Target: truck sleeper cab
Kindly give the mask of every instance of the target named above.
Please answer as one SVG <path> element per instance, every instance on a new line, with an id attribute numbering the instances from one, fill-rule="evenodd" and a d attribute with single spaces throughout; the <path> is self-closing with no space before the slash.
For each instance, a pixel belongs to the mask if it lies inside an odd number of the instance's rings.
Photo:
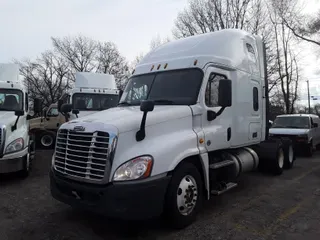
<path id="1" fill-rule="evenodd" d="M 269 132 L 269 136 L 272 138 L 277 138 L 286 137 L 291 139 L 294 145 L 295 150 L 304 152 L 306 156 L 312 157 L 314 151 L 320 143 L 320 130 L 319 126 L 320 124 L 320 120 L 319 116 L 312 114 L 285 114 L 277 116 Z"/>
<path id="2" fill-rule="evenodd" d="M 195 219 L 204 199 L 208 199 L 213 195 L 219 195 L 237 186 L 237 179 L 244 173 L 259 168 L 277 175 L 293 166 L 292 144 L 290 139 L 268 140 L 268 104 L 265 51 L 261 38 L 240 30 L 228 29 L 182 39 L 162 45 L 151 52 L 139 63 L 122 94 L 118 107 L 99 112 L 62 125 L 59 131 L 50 173 L 51 193 L 54 198 L 75 207 L 83 207 L 97 213 L 112 217 L 133 220 L 150 218 L 164 214 L 171 227 L 182 228 L 192 223 Z"/>

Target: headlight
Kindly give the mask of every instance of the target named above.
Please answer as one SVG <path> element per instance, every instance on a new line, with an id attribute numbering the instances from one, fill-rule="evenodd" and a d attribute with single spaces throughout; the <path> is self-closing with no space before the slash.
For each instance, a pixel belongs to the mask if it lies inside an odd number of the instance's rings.
<path id="1" fill-rule="evenodd" d="M 19 138 L 17 139 L 12 142 L 6 147 L 6 151 L 5 152 L 6 154 L 11 153 L 12 153 L 22 150 L 24 146 L 24 142 L 23 138 Z"/>
<path id="2" fill-rule="evenodd" d="M 141 179 L 146 178 L 150 176 L 153 164 L 153 158 L 150 156 L 142 156 L 135 158 L 123 164 L 116 170 L 114 175 L 113 177 L 113 181 L 124 181 Z"/>

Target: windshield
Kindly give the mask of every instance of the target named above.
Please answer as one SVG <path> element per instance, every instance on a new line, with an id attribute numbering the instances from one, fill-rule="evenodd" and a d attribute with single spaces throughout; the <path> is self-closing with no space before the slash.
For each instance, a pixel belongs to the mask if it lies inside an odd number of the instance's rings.
<path id="1" fill-rule="evenodd" d="M 10 111 L 23 110 L 23 95 L 22 91 L 18 90 L 8 89 L 0 89 L 0 111 Z"/>
<path id="2" fill-rule="evenodd" d="M 91 111 L 98 111 L 103 110 L 117 106 L 119 100 L 119 96 L 114 94 L 100 94 L 80 93 L 75 93 L 72 98 L 73 108 L 73 109 Z"/>
<path id="3" fill-rule="evenodd" d="M 308 129 L 310 128 L 310 124 L 309 117 L 302 117 L 298 116 L 296 117 L 277 117 L 274 122 L 272 126 L 272 128 L 293 128 Z"/>
<path id="4" fill-rule="evenodd" d="M 186 69 L 182 70 L 178 70 L 155 73 L 135 76 L 130 79 L 123 93 L 119 105 L 140 105 L 140 100 L 154 100 L 156 105 L 157 104 L 191 105 L 195 104 L 197 100 L 199 90 L 201 86 L 203 76 L 203 72 L 198 69 Z"/>

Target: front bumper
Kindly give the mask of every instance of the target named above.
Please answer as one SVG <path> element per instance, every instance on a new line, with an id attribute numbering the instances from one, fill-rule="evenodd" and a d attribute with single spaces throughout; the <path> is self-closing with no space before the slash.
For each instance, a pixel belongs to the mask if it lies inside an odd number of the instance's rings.
<path id="1" fill-rule="evenodd" d="M 310 144 L 310 139 L 306 138 L 302 138 L 298 136 L 292 135 L 270 135 L 269 138 L 272 139 L 278 139 L 287 138 L 291 139 L 294 146 L 298 147 L 303 146 L 308 146 L 306 145 Z"/>
<path id="2" fill-rule="evenodd" d="M 24 161 L 28 153 L 28 148 L 25 148 L 24 150 L 11 154 L 4 155 L 1 159 L 0 157 L 0 174 L 4 173 L 8 173 L 17 172 L 24 169 Z"/>
<path id="3" fill-rule="evenodd" d="M 77 208 L 82 208 L 108 217 L 125 220 L 142 220 L 160 216 L 162 212 L 165 199 L 166 191 L 168 185 L 171 177 L 167 176 L 160 178 L 151 180 L 120 183 L 110 183 L 104 186 L 100 186 L 89 184 L 81 183 L 65 179 L 60 174 L 55 172 L 51 168 L 50 175 L 50 183 L 51 193 L 54 198 L 65 203 Z"/>

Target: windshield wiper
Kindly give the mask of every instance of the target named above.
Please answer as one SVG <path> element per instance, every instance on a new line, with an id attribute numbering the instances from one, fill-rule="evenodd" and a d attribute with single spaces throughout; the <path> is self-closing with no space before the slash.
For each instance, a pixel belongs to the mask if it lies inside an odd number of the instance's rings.
<path id="1" fill-rule="evenodd" d="M 171 105 L 175 104 L 175 102 L 171 100 L 163 99 L 156 99 L 158 100 L 153 100 L 156 105 L 157 103 L 160 104 L 166 104 Z"/>
<path id="2" fill-rule="evenodd" d="M 15 111 L 15 110 L 7 108 L 0 108 L 0 111 Z"/>
<path id="3" fill-rule="evenodd" d="M 117 106 L 124 106 L 122 105 L 129 106 L 133 105 L 127 102 L 121 102 L 117 104 L 119 105 Z"/>

